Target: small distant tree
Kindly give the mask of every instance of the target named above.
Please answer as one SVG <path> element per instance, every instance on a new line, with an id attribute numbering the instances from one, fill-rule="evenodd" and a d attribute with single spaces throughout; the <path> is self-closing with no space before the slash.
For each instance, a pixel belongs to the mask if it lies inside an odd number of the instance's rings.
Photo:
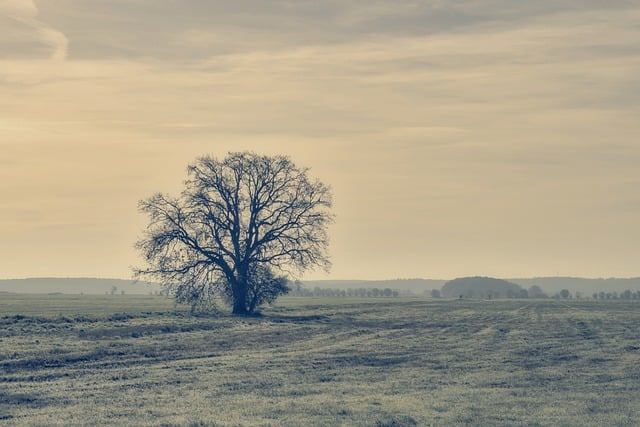
<path id="1" fill-rule="evenodd" d="M 110 291 L 110 295 L 114 295 L 116 294 L 118 290 L 117 286 L 112 286 L 111 290 Z"/>
<path id="2" fill-rule="evenodd" d="M 571 297 L 571 295 L 570 291 L 566 289 L 562 289 L 559 293 L 560 297 L 564 299 L 567 299 Z"/>
<path id="3" fill-rule="evenodd" d="M 271 302 L 289 289 L 284 278 L 287 273 L 300 272 L 315 266 L 329 269 L 327 227 L 332 221 L 330 188 L 319 181 L 311 179 L 306 168 L 298 168 L 287 156 L 264 156 L 249 152 L 231 153 L 224 159 L 220 160 L 210 156 L 201 157 L 189 166 L 184 190 L 179 197 L 170 197 L 160 193 L 139 202 L 140 211 L 149 215 L 149 225 L 145 234 L 136 244 L 148 266 L 134 270 L 136 277 L 146 277 L 162 283 L 166 291 L 174 293 L 178 302 L 191 303 L 193 307 L 214 302 L 214 297 L 222 297 L 230 303 L 234 315 L 252 314 L 260 304 Z"/>
<path id="4" fill-rule="evenodd" d="M 441 294 L 440 290 L 436 289 L 432 289 L 434 290 L 431 290 L 431 297 L 434 298 L 441 298 Z"/>

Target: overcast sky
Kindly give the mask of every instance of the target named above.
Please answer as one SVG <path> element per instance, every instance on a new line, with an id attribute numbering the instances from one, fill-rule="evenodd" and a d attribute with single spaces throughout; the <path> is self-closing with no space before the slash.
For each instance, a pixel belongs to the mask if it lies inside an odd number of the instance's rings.
<path id="1" fill-rule="evenodd" d="M 270 154 L 286 154 L 334 189 L 336 222 L 330 230 L 333 271 L 306 273 L 306 279 L 451 278 L 470 275 L 505 277 L 568 275 L 591 277 L 640 277 L 640 3 L 629 0 L 545 0 L 524 2 L 509 0 L 252 0 L 242 1 L 178 0 L 0 0 L 0 279 L 45 276 L 131 277 L 131 265 L 142 265 L 133 245 L 146 225 L 146 218 L 137 212 L 137 201 L 159 191 L 175 195 L 180 191 L 187 164 L 203 153 L 224 156 L 228 151 L 250 150 Z"/>

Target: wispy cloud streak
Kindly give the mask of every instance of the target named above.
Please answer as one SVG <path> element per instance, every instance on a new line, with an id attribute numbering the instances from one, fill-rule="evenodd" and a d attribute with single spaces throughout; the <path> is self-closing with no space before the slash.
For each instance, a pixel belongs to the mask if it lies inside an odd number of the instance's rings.
<path id="1" fill-rule="evenodd" d="M 61 61 L 66 59 L 68 55 L 68 51 L 69 41 L 65 34 L 58 30 L 37 19 L 38 12 L 38 8 L 32 0 L 2 0 L 0 3 L 0 16 L 17 24 L 22 27 L 21 33 L 17 38 L 24 42 L 34 42 L 43 44 L 49 47 L 51 59 Z M 12 52 L 8 52 L 3 56 L 10 56 Z M 15 32 L 11 36 L 15 40 Z M 3 32 L 0 28 L 0 36 Z"/>

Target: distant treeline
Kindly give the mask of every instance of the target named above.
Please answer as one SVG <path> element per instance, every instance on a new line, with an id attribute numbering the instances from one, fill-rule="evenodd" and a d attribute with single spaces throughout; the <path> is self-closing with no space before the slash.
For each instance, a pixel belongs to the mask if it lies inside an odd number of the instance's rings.
<path id="1" fill-rule="evenodd" d="M 388 288 L 349 288 L 345 289 L 331 288 L 324 288 L 317 286 L 310 288 L 306 287 L 300 282 L 294 282 L 290 284 L 291 290 L 288 295 L 300 297 L 341 297 L 345 298 L 349 297 L 372 298 L 379 298 L 383 297 L 388 298 L 394 298 L 402 296 L 414 295 L 407 291 L 401 291 Z"/>
<path id="2" fill-rule="evenodd" d="M 456 298 L 476 299 L 499 299 L 503 298 L 512 299 L 521 299 L 530 298 L 545 299 L 549 298 L 558 299 L 583 299 L 606 300 L 640 300 L 640 291 L 636 291 L 626 290 L 622 292 L 596 292 L 590 295 L 580 292 L 571 293 L 569 290 L 564 289 L 559 292 L 549 295 L 541 291 L 540 288 L 534 287 L 531 289 L 521 289 L 519 292 L 509 291 L 502 293 L 498 291 L 481 291 L 477 292 L 470 290 L 461 294 Z M 428 295 L 434 298 L 441 298 L 442 294 L 440 290 L 435 289 L 430 291 L 426 291 L 422 294 Z"/>
<path id="3" fill-rule="evenodd" d="M 527 298 L 588 299 L 613 300 L 617 299 L 632 300 L 640 299 L 640 290 L 634 291 L 628 289 L 620 293 L 613 291 L 606 292 L 602 291 L 589 294 L 578 291 L 574 294 L 566 288 L 550 295 L 546 293 L 537 285 L 532 285 L 527 289 L 517 284 L 505 280 L 487 277 L 479 277 L 475 276 L 455 279 L 444 284 L 441 290 L 432 290 L 430 294 L 433 297 L 463 298 L 472 299 L 476 298 L 483 299 L 496 299 L 505 298 L 512 299 Z"/>
<path id="4" fill-rule="evenodd" d="M 626 290 L 620 293 L 614 292 L 606 292 L 602 291 L 597 293 L 593 293 L 592 296 L 593 299 L 608 300 L 622 299 L 623 300 L 640 300 L 640 291 L 636 291 L 634 292 L 630 290 Z"/>
<path id="5" fill-rule="evenodd" d="M 620 279 L 587 279 L 564 277 L 501 280 L 497 279 L 474 277 L 458 279 L 451 281 L 424 279 L 364 280 L 352 280 L 298 281 L 290 283 L 291 290 L 290 295 L 299 296 L 372 297 L 403 297 L 420 295 L 450 298 L 479 298 L 484 299 L 507 298 L 564 298 L 610 300 L 640 300 L 640 278 Z M 164 293 L 160 285 L 152 283 L 113 279 L 79 278 L 32 278 L 0 280 L 0 292 L 31 293 L 98 294 L 125 295 L 138 294 L 157 294 Z M 452 288 L 451 282 L 458 284 Z"/>
<path id="6" fill-rule="evenodd" d="M 518 284 L 505 280 L 486 277 L 467 277 L 455 279 L 444 284 L 441 289 L 426 290 L 417 294 L 409 290 L 400 290 L 387 287 L 352 287 L 348 288 L 326 287 L 319 286 L 309 287 L 307 283 L 299 281 L 291 282 L 289 295 L 298 297 L 385 298 L 409 297 L 421 295 L 437 298 L 490 299 L 545 299 L 549 298 L 558 299 L 634 300 L 640 300 L 640 291 L 626 290 L 622 292 L 609 291 L 609 292 L 602 291 L 589 294 L 578 291 L 573 293 L 566 288 L 554 293 L 546 293 L 537 283 L 525 288 Z M 354 284 L 369 284 L 373 282 L 350 282 Z"/>

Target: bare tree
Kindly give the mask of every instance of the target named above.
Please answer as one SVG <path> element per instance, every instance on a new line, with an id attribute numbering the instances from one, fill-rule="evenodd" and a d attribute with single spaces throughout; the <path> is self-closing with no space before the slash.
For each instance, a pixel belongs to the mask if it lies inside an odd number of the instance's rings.
<path id="1" fill-rule="evenodd" d="M 270 302 L 288 290 L 283 274 L 295 274 L 315 266 L 329 269 L 327 227 L 332 221 L 330 188 L 319 181 L 309 179 L 307 168 L 297 168 L 287 156 L 264 156 L 249 152 L 231 153 L 223 160 L 208 156 L 200 157 L 188 167 L 188 175 L 183 192 L 176 199 L 160 193 L 139 202 L 140 211 L 149 215 L 150 222 L 144 235 L 136 244 L 147 264 L 146 268 L 133 270 L 137 277 L 146 277 L 160 282 L 173 293 L 178 301 L 191 303 L 193 307 L 216 296 L 223 297 L 231 303 L 233 314 L 242 315 L 251 314 L 261 303 Z"/>

